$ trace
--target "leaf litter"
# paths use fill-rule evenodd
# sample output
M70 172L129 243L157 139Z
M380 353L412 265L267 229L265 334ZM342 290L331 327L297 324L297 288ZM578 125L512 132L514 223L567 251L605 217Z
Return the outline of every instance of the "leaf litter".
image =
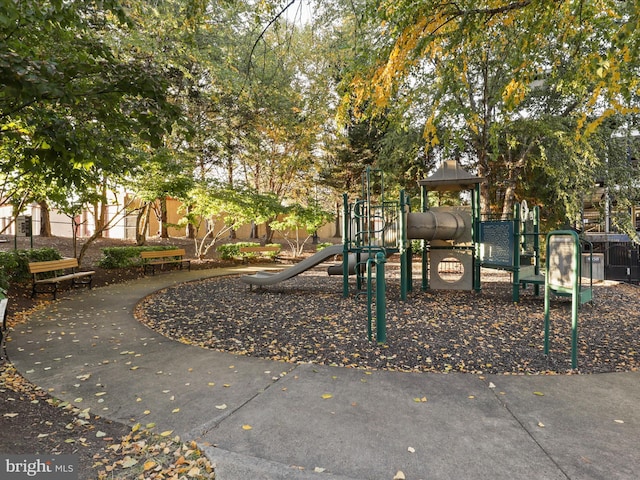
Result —
M231 353L295 363L311 363L358 368L408 371L519 374L550 374L637 371L640 363L636 340L640 337L640 299L638 288L629 284L596 285L593 304L582 305L579 314L579 366L577 371L571 370L571 299L555 298L552 302L550 356L543 355L544 295L535 296L532 289L522 290L520 303L512 302L510 280L483 282L481 293L462 291L421 291L416 287L405 302L399 299L399 285L392 274L387 282L387 342L383 345L368 340L366 301L353 295L342 299L342 277L331 277L315 269L278 285L250 290L236 277L220 277L170 287L142 300L136 308L136 318L165 336L186 343ZM352 278L350 285L352 290L356 284Z

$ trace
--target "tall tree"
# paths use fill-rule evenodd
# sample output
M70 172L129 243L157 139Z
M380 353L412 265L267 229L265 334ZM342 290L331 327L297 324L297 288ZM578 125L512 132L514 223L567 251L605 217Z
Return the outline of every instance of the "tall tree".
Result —
M511 181L521 176L528 162L541 159L539 145L562 132L568 133L564 140L574 142L575 150L585 149L583 139L593 133L603 119L617 112L628 113L637 109L638 69L638 7L637 3L608 0L586 1L501 2L481 1L444 2L440 0L428 0L424 2L379 1L368 10L371 28L379 37L372 57L352 76L351 85L354 95L350 103L371 114L399 108L423 123L426 146L441 156L458 156L476 167L479 175L492 179L504 168L512 172L501 177L505 179L504 212L513 200ZM568 176L585 171L590 155L572 157L574 162L565 164L563 173ZM544 121L555 117L566 122L552 121L545 128L523 129L518 127L529 120ZM488 188L483 188L482 207L487 211L492 200ZM573 126L572 132L547 128L554 125Z

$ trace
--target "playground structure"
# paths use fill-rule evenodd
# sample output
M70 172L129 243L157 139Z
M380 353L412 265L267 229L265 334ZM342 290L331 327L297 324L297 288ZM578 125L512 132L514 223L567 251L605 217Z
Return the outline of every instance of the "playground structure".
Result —
M361 198L350 204L347 195L343 195L343 233L342 244L324 249L299 264L279 273L261 273L240 277L244 282L254 285L269 285L292 277L338 254L342 253L342 263L328 267L329 275L343 275L343 297L350 296L349 276L356 275L356 295L366 295L368 312L368 336L372 341L374 322L376 342L386 342L386 294L385 263L392 254L400 254L400 291L403 301L413 289L412 261L414 240L420 240L422 290L432 289L481 291L480 268L505 270L511 273L513 302L519 302L521 289L533 284L537 296L541 285L545 286L545 303L551 293L562 296L573 295L579 304L592 299L591 286L582 288L580 266L582 255L580 241L570 249L579 265L569 268L574 260L562 260L563 271L579 272L561 275L570 279L559 284L549 283L548 262L546 275L541 274L540 239L540 212L537 206L530 210L525 201L515 205L513 217L508 219L482 221L480 211L480 184L485 180L463 170L456 160L444 161L439 169L426 179L418 181L421 191L421 212L412 212L410 198L401 190L398 201L388 201L385 196L383 172L367 169L363 175ZM465 207L429 207L428 192L470 191L470 205ZM573 322L577 333L577 313ZM545 341L545 354L549 346ZM375 323L373 311L375 305Z
M323 250L308 259L282 272L245 275L241 280L251 285L271 285L295 276L341 252L343 261L328 268L329 275L343 275L343 297L349 297L349 277L356 274L356 291L373 290L371 280L376 278L371 268L376 259L380 262L394 254L400 254L400 276L401 298L406 299L409 291L413 291L412 266L413 249L411 241L420 240L422 290L432 289L481 291L480 267L507 270L513 274L513 299L518 302L520 286L534 284L537 292L544 279L540 272L539 237L539 211L537 206L530 212L525 203L514 208L514 219L482 222L480 218L480 184L485 180L463 170L456 160L448 160L428 178L418 182L421 189L421 212L412 212L410 197L402 190L398 200L391 201L386 198L383 172L367 168L362 177L362 196L351 204L343 194L343 226L342 245ZM428 192L471 191L470 207L429 207Z

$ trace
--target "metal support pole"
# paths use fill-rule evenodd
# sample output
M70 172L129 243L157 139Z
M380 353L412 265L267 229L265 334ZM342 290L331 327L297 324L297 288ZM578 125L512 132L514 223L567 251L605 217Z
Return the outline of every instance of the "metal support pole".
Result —
M426 240L421 240L421 248L422 246L421 258L422 274L421 272L422 280L422 290L425 291L429 288L428 279L428 256L427 251ZM426 212L428 209L428 193L425 186L421 184L421 212Z
M475 292L481 292L481 281L480 274L481 276L480 255L480 224L481 220L480 203L480 185L477 183L472 193L472 231L473 253L473 277L472 281Z
M343 249L343 298L347 298L349 295L349 246L351 241L350 228L350 211L348 203L348 197L346 193L343 196L343 231L342 235Z
M514 215L513 224L513 254L513 264L512 297L513 302L519 302L519 296L520 264L521 244L522 222L521 223L520 205L515 202L513 217Z
M400 253L401 257L400 266L401 269L400 274L401 300L406 300L409 287L410 277L410 272L411 252L409 247L408 249L407 230L405 221L406 217L405 212L406 198L405 191L401 190L400 194L399 217L398 221L400 233Z
M377 343L386 343L386 291L385 270L384 265L386 262L386 255L382 252L378 252L375 259L376 267L376 337Z

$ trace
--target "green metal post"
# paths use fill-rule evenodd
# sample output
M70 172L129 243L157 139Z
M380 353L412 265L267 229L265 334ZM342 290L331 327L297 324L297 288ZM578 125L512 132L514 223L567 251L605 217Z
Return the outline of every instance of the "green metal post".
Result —
M342 235L343 247L343 298L347 298L349 295L349 268L348 264L349 260L349 248L351 240L350 223L350 214L347 195L346 192L343 196L343 231Z
M572 363L572 369L577 369L577 360L578 338L578 319L579 297L579 285L578 287L579 280L576 280L572 297L572 357L571 355ZM580 248L577 248L578 254L579 255Z
M413 272L413 252L412 243L407 239L405 233L405 240L407 243L407 291L411 292L413 288ZM411 200L409 196L405 196L407 213L411 213ZM406 219L405 221L405 231L406 229Z
M473 287L476 292L480 292L481 288L481 280L480 276L481 272L480 259L480 224L481 220L480 203L480 185L476 184L472 193L472 231L473 253Z
M372 308L373 296L372 271L371 266L375 258L369 257L366 262L367 290L366 288L367 302L367 330L368 340L371 342L373 333L372 332Z
M512 298L513 302L519 302L519 292L520 264L521 242L521 233L522 225L520 211L520 205L515 202L513 217L514 215L513 224L514 228L513 239L513 271L512 294Z
M386 288L384 263L386 263L386 255L382 252L378 252L375 259L376 267L376 339L379 344L386 342Z
M424 291L428 290L429 286L428 281L428 260L426 244L426 240L421 240L421 245L422 249L421 256L421 264L422 270L421 274L422 278L422 290ZM428 208L428 193L425 186L421 184L421 212L426 212Z
M408 284L410 280L409 273L410 264L411 260L410 255L410 250L407 249L407 232L405 218L406 193L402 189L400 193L399 218L398 220L400 233L400 257L401 255L400 265L401 269L400 274L401 300L407 300Z
M540 231L540 211L539 206L535 205L533 212L533 235L534 265L534 272L536 276L540 274L540 263L541 261L539 249L540 247L540 241L539 237ZM540 292L540 285L536 283L534 286L534 292L537 297Z

